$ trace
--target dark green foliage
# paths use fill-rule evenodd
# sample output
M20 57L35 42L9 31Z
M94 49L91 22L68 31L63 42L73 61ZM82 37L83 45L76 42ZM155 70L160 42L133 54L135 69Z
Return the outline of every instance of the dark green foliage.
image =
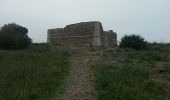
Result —
M140 61L153 62L163 61L167 61L168 60L168 56L165 52L161 52L156 50L151 50L143 51L137 52L139 51L131 51L133 50L130 51L126 54L128 54L128 58L129 56L132 60L133 59Z
M31 46L27 49L20 50L14 51L8 51L0 50L0 59L1 57L0 64L0 100L52 100L55 98L59 91L66 75L68 74L69 70L69 54L64 52L51 52L46 50L45 48L47 48L45 44L41 44L41 45L36 44L36 45ZM40 52L38 51L42 48Z
M148 43L143 39L145 38L143 38L139 35L131 34L133 35L125 35L121 40L119 47L122 48L132 48L136 50L140 50L147 49L147 45Z
M150 43L147 50L143 51L145 50L141 51L136 51L132 49L127 49L123 49L124 51L126 50L126 52L129 58L130 57L132 59L138 60L139 61L154 62L167 62L169 61L170 47L169 43L165 44L167 43Z
M144 67L139 66L127 65L117 67L110 65L96 65L92 67L95 72L97 85L96 86L96 90L98 91L99 99L100 100L166 100L170 99L169 95L166 91L162 90L160 86L158 85L153 81L149 79L150 74L148 69Z
M119 48L116 50L112 50L106 51L102 54L105 54L106 59L113 63L112 65L103 64L91 66L94 71L96 78L96 89L98 93L99 100L170 100L170 91L169 87L170 85L168 83L170 82L169 78L170 74L170 44L156 43L150 43L148 49L146 50L142 50L138 51L133 49L128 48L124 49ZM123 60L128 60L124 63Z
M28 37L27 32L28 34L28 29L24 27L18 25L14 23L10 24L8 24L3 26L0 31L0 48L3 49L19 49L27 47L30 43L31 45L31 39Z
M159 43L153 42L155 43L150 43L149 45L149 49L153 51L154 50L161 52L166 53L170 51L170 43Z

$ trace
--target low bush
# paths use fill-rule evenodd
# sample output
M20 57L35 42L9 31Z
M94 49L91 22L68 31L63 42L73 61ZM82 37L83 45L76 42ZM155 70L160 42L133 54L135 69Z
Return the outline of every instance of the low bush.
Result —
M2 28L1 26L0 33L0 48L3 49L19 49L27 47L30 43L31 45L31 39L28 37L27 32L28 34L28 29L19 25L18 25L14 23L10 24L8 24L3 26Z
M131 48L137 50L142 50L147 49L148 45L146 44L148 44L144 39L144 38L139 35L131 34L133 35L125 35L121 40L119 47L122 48Z

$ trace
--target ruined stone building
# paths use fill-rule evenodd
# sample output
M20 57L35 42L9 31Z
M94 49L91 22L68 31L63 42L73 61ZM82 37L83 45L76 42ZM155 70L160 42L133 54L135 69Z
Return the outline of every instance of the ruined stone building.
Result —
M48 29L48 32L47 43L54 46L65 47L71 48L78 47L98 47L100 46L113 47L117 46L117 34L111 30L107 31L104 31L101 23L96 21L94 22L85 22L68 25L65 27L64 28Z

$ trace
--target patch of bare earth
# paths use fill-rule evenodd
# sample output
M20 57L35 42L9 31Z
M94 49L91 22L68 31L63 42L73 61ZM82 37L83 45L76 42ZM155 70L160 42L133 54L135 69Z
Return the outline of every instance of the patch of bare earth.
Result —
M97 97L95 89L95 79L91 71L90 70L90 65L94 64L98 57L92 54L88 53L86 54L77 54L73 55L72 60L72 65L71 70L68 77L67 78L65 84L63 93L60 95L59 96L57 100L97 100Z

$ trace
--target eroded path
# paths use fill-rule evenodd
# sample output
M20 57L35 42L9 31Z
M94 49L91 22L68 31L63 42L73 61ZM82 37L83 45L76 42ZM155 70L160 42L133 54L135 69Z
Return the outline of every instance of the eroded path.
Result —
M69 75L66 80L64 90L62 94L61 94L57 100L97 100L97 98L95 88L95 79L91 71L90 70L90 65L93 64L94 64L94 59L95 61L97 57L93 56L96 54L85 53L87 54L74 54L72 57L72 66Z

